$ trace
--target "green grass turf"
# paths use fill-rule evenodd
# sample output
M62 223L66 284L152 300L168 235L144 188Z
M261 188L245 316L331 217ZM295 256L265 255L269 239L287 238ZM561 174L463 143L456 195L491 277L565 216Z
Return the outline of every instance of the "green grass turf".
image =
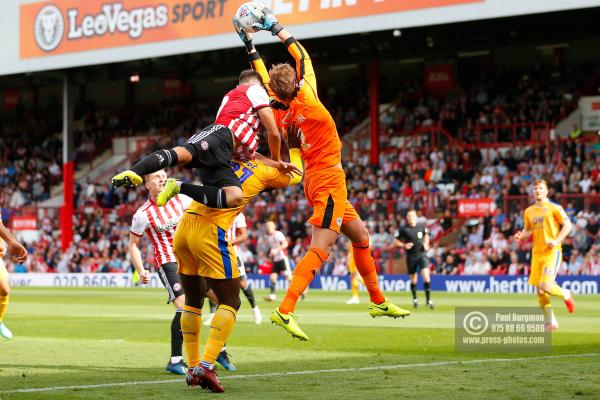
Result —
M237 324L227 347L239 371L218 371L227 392L218 396L197 388L189 388L175 376L164 372L170 349L169 340L172 306L165 304L165 292L160 289L53 289L16 287L13 291L5 322L15 335L11 341L0 340L0 399L183 399L216 396L220 398L269 399L367 399L426 398L463 399L498 398L507 399L600 398L600 296L578 296L576 314L568 315L561 301L554 301L561 330L553 335L552 353L457 353L454 349L454 306L536 306L536 298L529 295L453 294L433 293L437 308L433 311L421 308L405 320L373 319L367 315L367 298L363 293L361 305L345 305L349 294L313 291L297 310L301 326L312 339L308 342L293 340L279 328L268 323L268 314L276 305L262 301L263 292L256 293L266 322L258 326L253 323L250 309L244 297ZM300 375L249 377L243 375L436 363L443 364L379 370L327 372ZM133 381L168 381L163 383L16 393L17 389L106 384ZM407 293L388 293L392 300L405 307L410 307ZM588 357L540 359L530 357L599 353ZM473 363L468 360L508 358L522 358L506 362ZM203 326L203 338L209 329Z

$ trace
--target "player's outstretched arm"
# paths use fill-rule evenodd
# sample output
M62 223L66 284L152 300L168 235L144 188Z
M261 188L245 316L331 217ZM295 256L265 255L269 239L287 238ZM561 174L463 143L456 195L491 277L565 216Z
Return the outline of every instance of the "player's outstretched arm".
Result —
M293 178L299 175L301 179L303 172L302 168L298 168L296 164L292 162L288 163L284 161L275 162L275 161L259 153L256 153L256 159L260 161L264 164L270 167L279 169L281 171L287 174Z
M277 18L268 7L264 7L260 16L260 22L253 25L253 29L260 30L269 31L272 35L277 36L287 49L294 59L296 63L296 71L298 83L303 80L307 81L316 93L316 78L310 57L304 48L279 22Z
M235 17L233 19L233 26L245 47L249 57L249 59L252 69L256 71L261 77L268 93L271 98L275 96L274 95L270 88L269 83L269 77L268 72L264 63L259 53L256 49L253 43L252 38L252 34L247 32L243 27L241 27Z
M112 179L112 185L116 188L126 185L130 187L135 187L140 185L143 181L142 176L158 171L171 166L184 165L192 161L192 155L188 149L179 146L172 149L165 150L163 149L146 156L132 167L128 170L122 172L116 175Z
M267 131L267 139L270 151L271 157L276 163L281 161L280 149L281 145L281 138L279 130L276 123L275 118L273 111L270 107L264 107L258 110L258 115L261 122Z

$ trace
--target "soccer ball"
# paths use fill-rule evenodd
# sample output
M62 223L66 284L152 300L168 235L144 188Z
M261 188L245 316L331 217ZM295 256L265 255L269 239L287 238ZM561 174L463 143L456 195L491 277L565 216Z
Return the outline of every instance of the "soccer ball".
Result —
M239 27L243 28L245 31L250 33L257 32L252 26L253 24L262 22L256 17L262 15L262 9L266 6L259 2L247 2L240 6L237 11L235 15L235 21Z

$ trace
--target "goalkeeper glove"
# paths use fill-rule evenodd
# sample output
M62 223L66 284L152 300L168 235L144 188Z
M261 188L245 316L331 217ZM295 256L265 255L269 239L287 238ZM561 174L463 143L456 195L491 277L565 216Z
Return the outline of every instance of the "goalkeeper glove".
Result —
M257 15L254 11L255 10L251 11L255 17L261 21L261 23L256 23L251 26L257 30L261 30L270 31L274 36L278 34L283 28L283 27L279 22L277 18L271 11L268 7L264 7L261 11L261 15Z
M249 53L253 50L255 50L255 46L253 44L252 40L252 36L243 29L240 25L235 16L232 20L235 29L238 35L244 44L248 53Z
M131 188L138 186L142 183L142 179L139 175L132 171L127 170L115 175L112 179L112 184L114 188L117 188L126 185Z

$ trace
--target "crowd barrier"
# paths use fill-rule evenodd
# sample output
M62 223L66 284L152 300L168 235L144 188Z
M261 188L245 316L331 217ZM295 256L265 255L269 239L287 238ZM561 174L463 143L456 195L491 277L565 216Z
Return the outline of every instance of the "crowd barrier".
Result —
M80 288L93 287L111 288L116 287L129 287L133 286L131 274L123 273L26 273L11 275L11 283L13 287L27 286L32 287L76 287ZM431 279L431 288L435 291L462 293L534 293L535 288L527 284L527 277L506 275L496 276L483 275L479 276L459 276L433 275ZM556 281L564 287L572 290L574 294L600 294L600 276L559 276ZM342 291L350 289L349 276L327 276L323 275L315 278L311 284L311 289L330 291ZM380 287L385 291L392 291L401 292L410 290L410 283L408 275L381 275L380 280ZM264 289L269 288L269 276L250 274L247 278L250 285L255 288ZM162 287L157 274L152 274L148 287ZM277 283L278 290L287 288L288 282L282 278ZM419 279L418 289L422 290L422 283Z

